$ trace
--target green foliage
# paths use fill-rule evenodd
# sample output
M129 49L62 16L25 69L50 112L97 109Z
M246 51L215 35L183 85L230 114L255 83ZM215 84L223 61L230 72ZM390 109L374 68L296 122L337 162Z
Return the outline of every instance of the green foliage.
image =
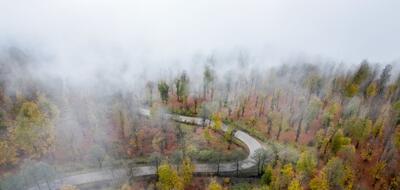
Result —
M228 144L228 149L230 149L230 146L233 140L233 135L234 135L233 131L234 132L232 128L230 127L229 126L227 130L224 134L224 139Z
M59 116L59 111L56 105L49 101L44 94L38 94L37 103L40 110L43 115L46 119L51 122L58 118Z
M180 77L175 80L176 91L177 95L178 101L182 102L186 102L188 96L189 90L189 80L187 75L184 71L180 76Z
M383 134L384 122L382 118L378 118L374 124L373 126L372 133L374 137L374 138L381 137Z
M393 139L393 143L397 149L400 149L400 130L397 130L395 134Z
M231 190L248 190L252 189L252 186L248 183L238 183L240 184L236 184L232 186Z
M159 81L158 86L158 91L159 91L162 102L167 103L169 98L169 88L168 84L165 81L161 80L163 81Z
M388 65L386 65L384 69L382 71L380 77L378 81L378 94L383 96L384 92L387 82L389 82L391 76L390 72L391 74L392 67L389 63Z
M371 73L370 66L369 68L369 63L367 61L363 61L360 66L356 73L354 74L352 82L358 85L360 85L364 80L368 78Z
M307 179L311 176L317 165L314 155L310 152L304 151L306 152L301 153L301 154L296 166L297 170L303 178Z
M210 131L209 127L206 127L203 132L203 136L204 138L207 142L209 144L212 139L213 139L210 133Z
M210 160L214 157L215 153L215 151L211 150L202 150L198 152L196 152L196 155L194 157L199 161L201 161L206 162Z
M206 98L207 94L207 93L209 90L210 85L212 84L215 79L215 72L207 65L206 64L203 74L203 98Z
M327 179L329 183L330 188L335 189L339 188L343 188L344 186L345 179L346 175L345 169L343 161L340 158L334 157L330 159L324 169L325 170L327 175Z
M335 154L341 149L345 146L350 144L351 141L350 138L344 136L342 131L341 130L337 130L339 131L333 136L332 141L331 147L331 151Z
M261 184L267 185L271 185L270 184L272 180L272 178L273 172L272 167L271 165L267 165L267 167L265 167L264 173L261 177L260 182L261 180Z
M307 123L311 123L316 117L318 115L319 111L322 106L322 102L317 98L313 97L315 98L312 98L307 108L306 113L306 117Z
M372 121L368 119L355 118L351 118L347 121L346 122L344 127L345 133L349 134L353 139L357 141L357 145L356 145L358 148L358 143L361 141L367 140L367 139L371 133L372 127Z
M28 155L34 158L37 158L41 156L50 151L54 141L53 125L51 124L49 119L45 117L47 114L43 114L35 102L27 102L23 103L19 112L16 119L17 121L17 126L15 129L15 141L18 147L24 151Z
M396 119L395 117L396 125L400 124L400 100L396 102L392 105L392 108L395 113Z

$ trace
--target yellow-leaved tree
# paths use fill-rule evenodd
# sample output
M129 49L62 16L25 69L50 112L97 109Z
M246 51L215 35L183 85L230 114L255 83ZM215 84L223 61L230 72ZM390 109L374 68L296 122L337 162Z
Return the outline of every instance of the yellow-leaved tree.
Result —
M162 190L183 190L183 184L182 179L178 176L177 171L172 168L168 163L163 163L163 164L159 166L158 173L159 180L157 184L157 187Z
M19 149L23 150L25 154L26 154L33 158L37 158L47 153L51 148L53 144L54 138L53 125L49 118L48 114L42 113L38 105L34 102L28 101L30 102L24 102L21 107L17 116L16 121L17 125L15 129L15 141Z
M311 190L329 190L329 183L327 177L327 176L324 170L323 170L310 181L309 186Z
M192 163L189 158L185 158L182 163L181 170L181 178L182 176L184 186L186 186L190 184L192 180L194 169L195 171L195 165L193 164Z
M6 140L0 140L0 166L5 166L11 164L9 165L15 164L18 160L18 158L16 152L15 146L11 145L13 144Z
M208 190L222 190L222 186L214 179L213 178L208 186Z
M223 125L221 117L219 113L215 113L214 115L213 113L212 119L213 123L212 128L217 131L221 130L222 128L222 123Z
M288 187L288 190L301 190L304 188L302 188L299 180L297 179L293 179L295 180L292 180Z

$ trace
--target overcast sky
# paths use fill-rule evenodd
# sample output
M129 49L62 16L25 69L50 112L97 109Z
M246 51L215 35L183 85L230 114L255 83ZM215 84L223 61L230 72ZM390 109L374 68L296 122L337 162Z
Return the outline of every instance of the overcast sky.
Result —
M365 58L378 62L388 62L400 59L400 0L278 0L274 1L262 0L200 0L196 1L186 0L136 0L119 1L110 0L0 0L0 42L4 44L14 42L53 53L60 59L76 59L85 60L85 56L112 52L118 55L135 54L143 57L150 56L157 60L167 59L204 52L242 48L276 58L301 54L322 56L341 61L358 62Z

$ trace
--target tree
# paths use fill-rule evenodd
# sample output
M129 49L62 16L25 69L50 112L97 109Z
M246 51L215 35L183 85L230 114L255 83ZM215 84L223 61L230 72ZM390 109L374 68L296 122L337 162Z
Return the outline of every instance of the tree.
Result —
M389 82L391 74L390 73L392 69L392 66L390 65L386 65L382 72L378 81L378 95L382 95L381 96L385 93L384 92L387 82Z
M291 181L288 187L288 190L301 190L304 188L302 188L299 180L297 179L295 179Z
M150 155L150 159L148 159L152 162L151 163L155 165L157 171L158 173L161 158L162 158L161 154L157 152L155 152Z
M189 90L189 80L187 75L184 71L180 76L180 77L175 80L175 83L177 95L177 100L180 102L186 102L188 96Z
M268 153L265 149L262 148L255 150L255 154L253 158L257 163L257 175L260 175L264 168L263 169L264 165L264 164L267 159Z
M224 139L228 144L228 145L227 149L230 150L233 140L234 132L232 128L230 127L229 126L227 130L224 134Z
M0 166L7 166L16 164L18 162L17 151L14 145L7 140L1 140L0 138L0 155L2 155L0 158Z
M213 124L212 126L214 130L218 131L222 129L222 125L223 125L220 114L218 113L214 113L216 114L213 114L212 118Z
M354 173L353 169L349 166L345 166L345 170L344 185L346 190L352 190L353 188L354 179L355 179Z
M152 140L152 145L153 149L154 149L159 152L164 153L164 151L167 145L166 142L166 136L161 132L157 132L154 136Z
M288 186L290 182L294 178L295 174L293 169L292 164L289 163L289 164L284 165L282 169L281 170L281 187L285 187L284 188L288 187Z
M334 157L330 159L324 169L325 170L327 175L327 179L329 183L330 188L335 189L339 189L344 187L345 177L345 168L343 162L340 158Z
M309 186L311 190L329 190L329 182L328 182L326 174L324 170L323 170L310 181Z
M213 70L207 65L206 64L203 74L203 98L206 99L209 89L210 86L214 80L215 76L213 75L215 75Z
M55 120L59 115L59 111L56 105L55 105L50 101L48 99L44 94L40 93L38 93L37 98L37 104L39 108L44 116L46 118L51 122Z
M177 173L169 164L165 163L163 163L163 164L159 166L158 173L158 180L157 187L162 190L183 190L183 183L181 179L179 177Z
M199 114L202 119L202 127L204 128L207 124L207 122L209 122L208 118L209 118L211 114L210 111L209 106L207 104L203 104L201 108L201 110L200 114Z
M347 82L347 83L344 90L344 95L348 97L352 97L358 94L359 91L364 92L364 88L366 79L370 78L371 72L368 62L364 60L361 64L357 71L354 74L351 80Z
M345 146L350 144L350 138L344 136L340 129L334 136L333 136L331 149L334 154L336 154L339 150Z
M345 125L345 131L346 133L351 135L356 142L355 148L357 149L359 146L360 142L362 142L364 141L370 136L372 128L372 121L368 119L353 118L346 122Z
M212 136L211 136L209 127L206 127L203 132L204 139L206 140L208 145L209 145L211 140L212 140Z
M222 186L218 183L216 183L218 182L214 179L213 178L209 184L207 189L210 190L222 190Z
M54 141L54 137L53 126L49 119L45 117L46 115L42 113L38 106L35 102L24 102L21 107L18 114L16 119L17 123L17 127L15 129L15 139L17 146L21 149L27 154L34 158L38 158L46 153L51 150Z
M358 92L359 90L359 86L357 84L351 83L352 84L348 84L345 88L345 94L347 97L351 97L355 96Z
M372 176L374 180L372 185L375 187L376 184L383 179L384 175L384 172L387 167L386 163L382 161L380 161L374 165L371 170L371 172L370 170Z
M218 176L220 173L220 168L221 160L223 160L223 154L221 152L217 151L213 151L211 155L210 161L214 166L215 168L216 166L216 175Z
M162 102L166 104L167 103L168 103L169 96L168 92L169 94L169 88L168 84L164 81L162 80L163 81L159 81L158 86L158 88Z
M317 165L316 161L312 153L310 152L305 151L302 153L301 154L296 166L297 170L303 178L304 179L308 180L311 176Z
M183 181L183 185L186 186L190 184L192 180L193 174L193 173L195 170L195 165L193 164L192 163L189 158L185 158L182 163L181 170L181 174Z
M148 91L148 97L147 104L151 107L153 103L153 95L154 83L152 81L148 81L150 82L147 82L146 87Z
M376 96L377 94L377 86L376 82L373 82L368 86L366 94L367 96L367 98L372 98Z
M313 121L317 118L318 114L319 113L322 106L322 102L317 98L315 97L311 99L306 109L305 116L306 121L306 125L305 132L307 133L309 129L309 125L310 126L312 121Z
M185 137L186 133L185 132L182 128L181 124L177 124L176 127L176 137L182 151L185 157L186 152L185 150L186 146Z
M174 165L176 165L178 172L181 168L181 165L180 165L182 162L184 158L182 151L175 151L170 157L170 159Z
M102 165L105 159L107 154L106 153L104 149L103 147L102 149L102 147L98 145L94 145L90 151L90 156L91 160L96 161L100 169L101 167L102 169Z
M316 93L320 90L321 90L322 85L322 81L320 75L319 77L318 73L314 73L309 75L305 82L306 87L307 86L309 93L308 98L312 97L311 96L311 94Z
M267 185L271 185L270 184L272 180L272 173L273 175L272 171L273 173L272 167L269 163L266 168L265 166L264 174L262 175L260 181L261 179L261 184Z

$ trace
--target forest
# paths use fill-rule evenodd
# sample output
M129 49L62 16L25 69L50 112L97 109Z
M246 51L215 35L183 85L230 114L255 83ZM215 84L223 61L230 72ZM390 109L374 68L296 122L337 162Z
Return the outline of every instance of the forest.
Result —
M0 0L0 190L400 190L400 0L336 0L332 1L308 0L70 0Z
M253 64L247 53L231 54L229 60L234 62L234 66L226 67L223 56L213 54L205 55L196 62L199 69L188 71L179 69L136 82L134 88L120 88L101 78L84 88L61 78L42 76L33 73L36 64L34 56L18 48L12 47L3 50L0 59L0 189L120 189L124 190L137 189L211 189L285 189L294 190L305 189L318 190L341 189L400 189L400 77L395 64L372 63L366 60L351 66L343 63L294 61L266 68L260 68Z

